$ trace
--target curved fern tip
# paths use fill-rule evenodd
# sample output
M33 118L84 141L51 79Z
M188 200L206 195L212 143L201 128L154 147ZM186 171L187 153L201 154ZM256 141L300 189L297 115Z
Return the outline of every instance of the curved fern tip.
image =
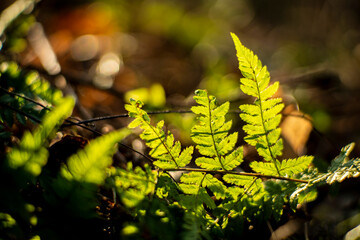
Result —
M235 45L236 47L237 44L242 45L240 40L236 34L232 32L230 32L230 34L232 38Z
M198 90L195 90L194 94L195 92L195 95L200 96L206 96L207 94L207 90L200 89L196 89Z

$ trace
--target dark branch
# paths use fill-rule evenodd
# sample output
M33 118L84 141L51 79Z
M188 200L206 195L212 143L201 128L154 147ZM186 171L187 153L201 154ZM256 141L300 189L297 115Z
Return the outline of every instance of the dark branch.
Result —
M51 109L38 102L26 96L13 92L11 92L1 87L0 86L0 90L10 95L19 97L24 99L37 105L42 107L43 108L47 110L49 110Z
M98 121L108 120L112 119L129 117L130 116L126 113L121 114L108 116L104 116L80 121L76 123L82 124L86 124ZM147 112L147 114L152 115L161 114L180 113L192 113L192 111L190 110L162 110L158 111L153 111ZM64 126L68 126L71 124L64 124Z
M98 136L104 135L101 132L97 131L81 124L84 124L80 122L75 122L71 120L67 119L64 121L68 123L66 124L62 124L61 127L73 126L74 125L78 126L91 132ZM45 106L30 98L14 92L11 92L1 87L0 86L0 90L10 95L15 96L22 98L39 106L40 106L45 109L50 110L52 110L51 109ZM22 115L27 117L37 123L41 124L41 120L35 117L9 105L2 103L0 103L1 105L10 109ZM150 162L151 163L154 161L149 157L142 153L124 144L120 143L118 143L122 146L140 155Z

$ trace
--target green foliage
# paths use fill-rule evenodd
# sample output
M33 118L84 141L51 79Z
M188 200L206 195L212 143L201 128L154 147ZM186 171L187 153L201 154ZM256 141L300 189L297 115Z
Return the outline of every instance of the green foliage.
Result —
M61 171L61 176L70 181L74 180L80 182L85 182L99 185L104 183L106 176L105 170L112 164L112 156L115 152L116 148L116 143L120 142L123 139L128 135L128 131L125 129L121 129L100 137L93 140L82 150L73 155L68 159L67 164L62 166Z
M136 101L132 99L129 104L125 105L126 110L129 112L129 116L135 118L129 125L130 129L131 128L139 127L144 130L140 137L145 141L147 146L151 148L150 156L157 160L153 164L161 168L176 168L183 167L190 163L192 156L193 151L193 147L191 147L181 150L181 145L179 141L174 142L174 137L169 131L167 135L163 129L164 123L163 121L158 122L154 127L150 122L150 118L147 113L140 108L144 105L140 100Z
M239 216L245 216L248 221L266 221L272 218L279 221L283 213L283 205L289 205L295 207L297 203L314 200L316 196L314 189L306 189L321 178L338 176L340 170L343 174L336 179L339 179L349 176L355 177L359 174L355 171L358 162L356 159L345 163L343 159L337 158L327 174L317 174L310 166L314 156L302 156L295 159L280 159L283 147L279 125L281 120L281 112L284 107L281 98L273 98L279 87L278 81L270 85L270 76L266 68L254 53L242 45L238 38L232 34L236 49L239 62L239 68L243 76L240 87L244 93L255 98L254 104L245 104L240 106L241 112L240 117L245 123L243 129L247 135L244 139L247 143L255 147L259 154L264 158L263 162L252 161L249 166L257 173L249 174L236 171L243 161L243 147L236 148L238 132L230 133L232 122L225 119L229 109L229 102L218 105L215 97L208 94L206 90L196 90L194 99L198 105L191 108L192 112L197 115L197 121L191 130L191 137L199 154L194 160L195 164L201 168L189 168L191 154L193 150L192 146L185 148L181 154L181 143L175 142L173 135L169 132L165 134L163 120L153 126L147 112L141 109L143 105L140 101L131 100L130 105L126 105L130 117L136 118L129 124L130 128L139 127L144 130L140 136L150 148L150 155L155 158L154 165L158 167L159 171L178 170L185 171L176 183L171 178L161 175L168 184L160 184L156 195L150 191L142 190L145 195L149 194L153 197L162 199L166 198L170 203L178 205L185 210L183 239L188 237L193 239L208 238L210 233L219 236L223 236L231 221ZM140 180L148 186L149 177ZM180 156L187 156L185 161L180 161ZM140 175L144 175L142 170L136 170ZM145 196L137 193L142 201ZM137 185L134 191L139 191ZM134 170L128 169L129 174ZM136 198L132 203L137 203Z
M65 98L59 101L59 106L45 115L42 124L37 127L33 132L25 132L23 137L18 145L13 148L9 151L1 165L0 173L1 177L0 192L5 193L0 201L1 210L7 215L9 210L10 216L15 218L15 222L27 222L31 225L36 225L37 221L35 214L35 208L33 204L29 204L25 199L23 195L33 187L35 186L38 178L47 162L49 154L47 148L51 140L65 118L71 114L75 101L71 98ZM16 236L23 237L20 229L17 228Z
M312 161L313 157L311 156L304 156L294 159L282 160L281 162L277 161L276 162L278 169L273 168L273 163L263 162L252 162L251 165L252 169L256 172L260 172L267 175L275 175L279 173L282 176L292 176L299 173L303 172L304 169L308 168L309 165Z
M113 164L113 156L119 143L129 134L130 130L120 129L90 141L85 147L61 162L61 166L55 173L50 171L48 147L55 133L74 108L73 98L62 98L59 92L51 89L49 84L38 78L36 74L24 75L15 64L3 64L0 77L3 89L0 97L9 113L1 112L2 129L8 128L15 120L26 123L23 113L42 118L41 124L32 132L25 132L19 144L9 149L0 169L0 192L4 193L0 199L0 230L7 232L0 236L5 238L17 231L16 238L65 238L75 230L74 238L92 238L103 235L103 229L110 229L117 234L117 238L128 239L158 238L167 239L226 239L233 235L239 235L250 224L260 224L271 221L279 222L284 216L283 209L286 204L294 211L297 204L315 200L317 196L316 188L322 184L330 184L343 181L346 177L359 177L360 158L348 160L353 144L346 146L332 162L326 173L320 173L311 164L314 156L301 156L295 159L281 159L283 144L279 126L284 105L281 98L273 98L278 88L278 83L270 84L270 75L255 54L243 46L237 37L232 33L239 61L239 68L243 76L240 87L244 93L255 98L254 104L240 105L240 117L244 122L245 141L256 149L264 161L251 161L250 166L254 172L243 172L243 146L238 147L238 132L231 130L232 122L226 119L231 103L227 102L218 105L216 98L204 90L196 90L194 99L197 104L190 109L196 116L196 122L191 129L191 136L194 146L183 147L171 132L166 130L164 120L153 124L147 112L142 109L144 103L132 99L125 107L133 121L129 124L129 128L138 128L142 130L140 137L150 149L149 154L153 160L152 164L138 165L129 161L125 169ZM51 106L48 111L39 111L32 102L26 101L19 94L45 102ZM20 110L16 117L11 110Z

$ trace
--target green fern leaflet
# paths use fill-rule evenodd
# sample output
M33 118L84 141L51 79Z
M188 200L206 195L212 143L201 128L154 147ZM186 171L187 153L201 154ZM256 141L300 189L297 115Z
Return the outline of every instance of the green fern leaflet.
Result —
M229 135L228 134L232 124L232 121L225 122L225 116L229 109L229 102L226 102L220 106L217 106L215 97L208 94L206 90L196 90L194 98L199 105L200 106L193 106L191 109L194 113L198 115L198 124L193 127L191 131L192 133L192 140L197 144L196 147L203 156L196 159L196 164L203 168L210 170L217 170L221 169L226 170L231 170L238 166L242 161L243 151L241 147L233 151L235 145L237 141L238 135L237 131ZM230 151L231 153L227 155Z
M157 160L152 163L160 168L165 169L184 167L189 164L192 158L193 147L191 146L181 151L181 145L179 141L174 142L174 137L169 131L166 135L163 129L164 121L160 121L154 127L151 123L150 117L148 115L142 108L143 104L141 101L135 101L134 99L130 99L130 104L125 105L125 109L129 112L129 116L135 118L127 127L132 128L139 127L144 130L140 136L145 142L147 146L151 148L150 156Z

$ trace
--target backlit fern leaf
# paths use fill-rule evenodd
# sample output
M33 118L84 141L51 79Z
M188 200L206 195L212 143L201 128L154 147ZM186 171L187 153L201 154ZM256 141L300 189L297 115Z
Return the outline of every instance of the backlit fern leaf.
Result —
M242 161L242 148L238 148L234 152L233 149L237 141L238 133L236 132L229 135L228 133L231 127L232 123L231 121L225 122L225 116L229 109L229 102L225 102L223 105L217 106L215 97L208 94L206 90L196 90L194 98L199 105L200 106L193 106L191 109L194 113L198 115L198 124L193 127L191 131L192 133L191 138L197 145L196 147L203 156L196 159L196 164L203 168L210 170L217 170L221 169L226 170L231 170L238 166Z
M142 108L143 104L141 101L136 101L131 99L129 104L125 105L126 110L129 112L129 116L135 118L128 126L130 128L140 127L143 131L140 136L145 142L147 146L151 148L149 155L155 159L154 164L160 168L175 168L184 167L189 164L192 158L193 148L192 146L188 147L181 151L181 145L179 141L174 142L174 137L169 131L166 135L163 129L164 121L160 121L154 127L151 123L150 117L148 115Z
M256 147L259 154L267 161L272 162L262 164L266 169L259 167L259 164L254 164L254 170L265 174L269 173L281 175L280 169L280 163L276 158L282 155L283 143L280 137L281 131L279 127L281 119L281 112L284 106L280 98L270 98L277 92L279 85L278 81L270 85L270 75L266 68L252 51L243 46L238 38L235 34L231 33L235 46L239 63L239 69L244 77L239 81L241 82L240 89L246 94L256 98L254 104L246 104L239 106L242 111L240 118L246 123L243 128L247 135L244 139L249 144Z

